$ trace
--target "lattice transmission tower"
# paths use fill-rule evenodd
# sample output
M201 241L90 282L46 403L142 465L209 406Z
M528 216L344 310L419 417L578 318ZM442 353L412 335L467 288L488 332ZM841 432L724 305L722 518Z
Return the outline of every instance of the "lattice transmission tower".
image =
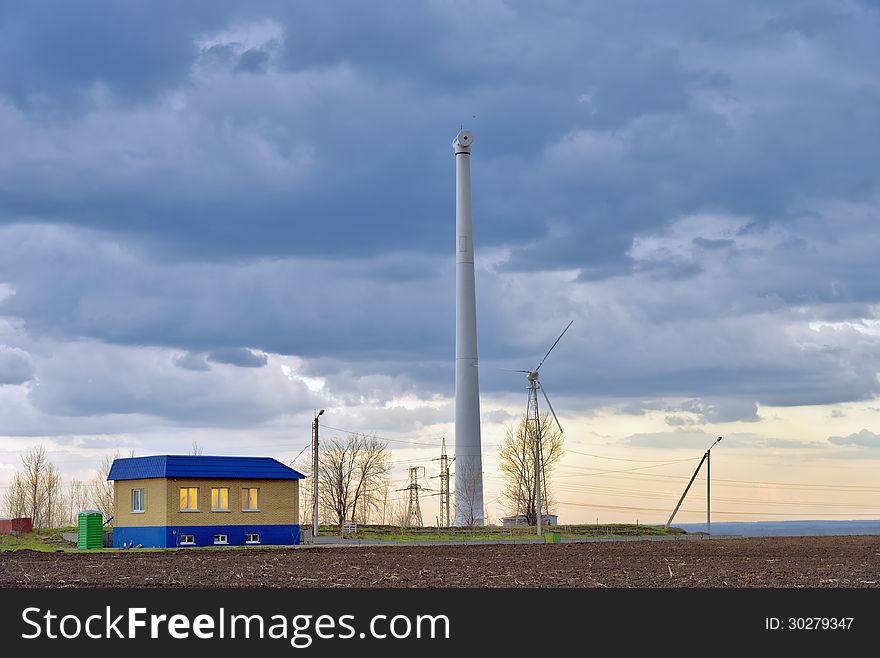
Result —
M440 508L439 523L445 527L450 527L451 523L450 504L450 490L449 461L447 456L445 438L443 438L442 442L440 462Z
M409 497L405 525L408 527L422 527L423 523L419 500L419 491L423 489L418 482L418 472L420 468L424 471L424 467L409 467L410 481L409 486L398 491L409 491Z

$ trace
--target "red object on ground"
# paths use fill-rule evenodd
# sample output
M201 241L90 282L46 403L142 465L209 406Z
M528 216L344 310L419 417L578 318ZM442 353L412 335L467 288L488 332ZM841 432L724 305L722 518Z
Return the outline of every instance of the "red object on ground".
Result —
M8 519L0 519L0 535L5 534L22 534L31 532L33 528L32 523L32 519L28 517L22 517L24 518Z

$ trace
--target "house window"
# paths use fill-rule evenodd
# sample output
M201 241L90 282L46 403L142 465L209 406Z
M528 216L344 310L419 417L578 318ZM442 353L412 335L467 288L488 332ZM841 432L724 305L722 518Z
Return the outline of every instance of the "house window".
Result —
M229 502L229 487L224 488L211 488L212 511L217 512L230 511Z
M260 535L256 533L247 533L246 536L246 544L260 544Z
M242 488L242 511L253 512L260 511L259 502L259 496L260 488Z
M181 487L179 491L180 511L185 512L195 512L199 511L198 498L199 487Z
M145 513L145 489L141 488L131 490L131 511L134 513Z
M195 540L194 535L188 534L181 534L180 537L180 546L190 546L195 545Z
M214 545L223 545L228 544L228 536L225 534L214 534Z

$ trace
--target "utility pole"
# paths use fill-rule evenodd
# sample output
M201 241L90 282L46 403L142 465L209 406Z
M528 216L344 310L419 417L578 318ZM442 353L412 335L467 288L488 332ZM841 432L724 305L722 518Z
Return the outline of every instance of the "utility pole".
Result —
M443 523L446 528L450 526L450 484L448 460L446 451L445 436L442 440L440 463L440 513L438 523Z
M313 467L312 471L313 483L313 503L312 507L313 519L313 528L312 535L315 539L318 535L318 494L319 450L319 417L326 411L323 409L314 416L312 431L313 445Z
M711 485L710 468L710 448L706 453L707 481L707 534L711 534L710 500L710 489Z
M705 460L707 464L707 533L710 533L710 502L709 498L710 490L710 482L709 461L711 449L723 439L720 435L711 446L707 449L692 476L689 482L665 526L667 529L671 524L675 515L679 509Z

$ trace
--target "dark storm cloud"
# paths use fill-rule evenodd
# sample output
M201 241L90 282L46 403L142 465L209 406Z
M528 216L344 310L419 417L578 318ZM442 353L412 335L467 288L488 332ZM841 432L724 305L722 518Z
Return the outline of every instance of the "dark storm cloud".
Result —
M209 352L207 356L207 360L212 362L237 366L247 368L260 368L266 365L268 359L266 354L258 354L251 350L244 348L223 348Z
M613 8L493 2L419 6L406 3L323 5L264 3L242 8L224 4L169 6L100 4L86 11L64 5L38 15L36 9L8 10L6 47L19 64L0 81L0 93L15 100L23 94L44 99L47 108L5 120L70 144L73 150L6 148L17 169L4 190L6 219L32 216L160 236L185 249L228 254L309 253L335 257L410 247L442 254L447 249L452 177L448 142L460 122L472 123L477 135L474 159L476 231L481 245L515 243L520 254L507 265L522 269L570 266L610 273L627 268L626 252L635 233L706 205L777 219L798 194L859 196L876 189L874 108L880 99L871 62L879 52L869 33L878 16L869 8L794 4L786 8L671 5L660 11L616 3ZM76 88L83 96L80 116L61 126L52 117L71 103L58 95L63 88Z
M545 368L550 395L638 398L629 410L662 409L671 423L757 420L756 405L824 404L877 396L880 353L875 327L880 286L876 273L878 230L878 12L871 4L825 2L610 4L502 2L446 3L208 3L24 4L0 8L0 57L17 64L0 70L0 282L15 293L0 297L0 312L22 323L21 351L29 340L88 344L90 350L156 346L174 350L165 369L148 371L156 386L182 396L164 378L225 375L224 365L263 366L261 353L301 355L303 375L325 377L342 400L385 400L390 393L450 394L453 344L453 134L463 122L475 130L473 168L480 353L485 365L531 367L570 318L574 327ZM47 355L33 357L41 384L33 400L54 413L148 413L190 419L175 400L144 401L124 388L113 404L98 404L114 375L106 374L100 386L64 392L59 367L40 367ZM485 392L511 391L522 385L487 368L480 371ZM206 415L229 404L230 393L200 407ZM252 419L281 407L254 404L246 413ZM654 401L664 397L694 400L692 409ZM17 361L16 384L32 376Z
M208 362L207 355L203 353L187 352L174 358L174 365L185 370L200 371L210 371L211 367Z
M34 365L31 356L26 352L21 349L0 345L0 386L21 384L30 380L34 374Z
M309 404L312 399L304 383L289 379L278 369L217 365L209 371L183 370L175 363L171 351L151 348L127 348L80 340L56 346L51 357L40 363L38 373L39 385L33 387L28 397L34 408L50 417L69 416L75 424L77 418L107 415L126 416L131 415L152 416L170 420L177 424L198 426L206 422L219 426L235 427L259 424L289 410L291 404Z
M159 3L139 1L124 3L96 0L73 5L43 0L23 3L4 3L0 11L0 59L15 64L0 68L0 86L7 97L37 112L62 110L94 83L104 83L133 101L150 97L164 88L184 82L194 51L192 37L195 32L224 24L228 19L219 12L204 11L207 5L171 3Z
M451 267L447 261L405 256L353 261L264 260L234 264L155 261L150 250L117 243L111 236L46 226L21 225L0 231L0 274L16 291L0 303L0 312L26 318L29 333L58 341L70 336L90 336L109 343L183 348L193 353L175 356L177 368L208 370L204 351L253 349L308 357L303 375L329 378L344 391L346 379L376 372L406 377L428 390L450 392L453 310ZM518 390L519 378L490 367L533 367L571 317L576 322L542 369L550 396L583 393L600 396L654 398L661 395L696 399L689 408L657 402L630 407L694 413L705 423L756 419L756 402L772 405L815 404L864 399L877 392L878 345L868 322L853 319L868 309L846 304L790 309L776 300L768 305L761 290L768 279L811 290L812 265L789 262L764 272L762 242L743 245L754 255L742 269L707 264L700 280L671 282L645 274L572 288L555 274L534 275L480 272L482 383L485 392ZM692 258L690 231L680 227L670 235L645 238L645 258L660 251L672 258ZM868 263L874 256L870 245L855 237L854 244L838 244L839 257ZM541 308L554 311L533 319L534 290L545 290ZM387 274L411 269L421 273L412 280ZM46 268L44 263L64 263L64 269Z
M113 344L176 347L195 352L208 352L208 361L258 366L265 362L241 345L250 345L259 350L313 357L328 355L377 365L378 360L412 359L417 353L423 363L448 356L452 336L449 315L454 296L447 283L452 275L449 263L432 258L433 276L389 277L389 270L422 272L427 266L423 258L407 255L348 261L269 259L239 263L164 262L137 245L117 243L111 236L48 226L21 225L0 230L0 280L9 280L17 292L0 302L0 314L25 317L30 334L60 340L70 336L88 336ZM195 353L176 358L177 367L200 371L210 365ZM64 262L64 268L46 268L44 262Z
M257 49L249 49L239 56L235 71L239 72L254 73L262 73L266 72L269 61L269 54L263 50Z

